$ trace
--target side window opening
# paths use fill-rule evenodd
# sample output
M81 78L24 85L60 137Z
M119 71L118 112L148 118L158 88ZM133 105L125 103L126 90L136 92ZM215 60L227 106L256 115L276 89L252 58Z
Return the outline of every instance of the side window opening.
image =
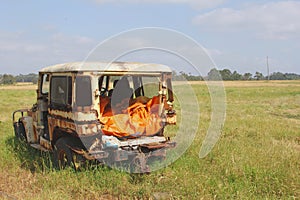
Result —
M44 94L48 94L49 90L49 85L50 87L49 80L49 75L47 74L43 74L42 81L42 83L41 90L42 94L46 95Z
M76 79L76 105L79 106L91 106L92 104L92 95L91 82L91 78L88 76L77 76Z
M158 94L159 88L159 84L160 82L158 77L152 77L148 76L150 77L143 77L143 83L141 79L141 81L143 93L143 95L151 98L151 97L159 95ZM139 78L142 79L142 77Z
M100 92L101 96L107 96L107 94L110 88L109 87L109 77L107 76L103 76L99 77L98 81L98 85Z
M71 105L72 103L72 79L71 77L63 76L53 76L51 79L51 88L50 86L51 94L50 101L54 106L57 105Z

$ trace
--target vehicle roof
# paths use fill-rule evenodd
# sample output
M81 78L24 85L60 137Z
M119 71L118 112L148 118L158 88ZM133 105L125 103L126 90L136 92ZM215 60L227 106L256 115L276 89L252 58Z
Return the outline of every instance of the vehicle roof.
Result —
M165 65L159 64L146 63L126 62L76 62L72 62L70 63L66 63L49 66L44 68L39 71L42 72L74 72L78 71L85 72L83 71L103 72L101 71L110 72L108 71L117 72L136 72L155 73L168 72L172 72L171 68Z

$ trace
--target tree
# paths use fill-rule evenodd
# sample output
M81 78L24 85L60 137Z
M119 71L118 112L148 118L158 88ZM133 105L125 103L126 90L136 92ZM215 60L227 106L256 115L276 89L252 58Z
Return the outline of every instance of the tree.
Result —
M208 73L208 78L207 76L208 80L213 80L217 81L218 80L222 80L221 74L219 72L216 68L211 69Z
M231 80L241 80L242 79L242 75L240 74L236 71L234 71L231 77Z
M230 80L264 80L268 78L267 76L265 77L262 73L258 72L257 71L254 75L248 72L247 72L242 75L235 71L232 73L229 69L217 70L216 68L212 68L208 73L206 78L209 80L216 80L214 81L223 80L225 81ZM199 81L204 79L200 76L190 74L192 73L187 73L183 71L178 72L174 71L173 70L173 74L172 79L176 81L186 81L184 80L191 81ZM300 75L293 73L287 73L275 72L270 75L270 80L300 80Z
M0 84L6 84L6 85L10 84L14 84L15 82L15 77L9 74L4 74L2 77Z
M182 71L178 72L180 73L178 75L177 72L173 70L172 75L172 80L175 81L200 81L204 79L201 76L193 75L190 73L188 73L188 74Z
M219 71L221 75L223 80L233 80L232 77L232 72L228 69L224 69Z
M255 79L256 77L256 80L263 80L264 78L263 74L259 72L256 72L254 76Z
M180 76L184 79L182 80L187 80L188 74L184 73L186 72L180 71Z
M29 73L31 74L24 75L20 74L16 76L16 82L31 82L35 84L36 82L37 84L38 79L38 75L33 73Z
M275 72L270 75L270 80L287 80L286 76L284 76L286 75L280 72Z
M284 74L286 78L286 79L291 80L300 80L300 75L293 73L286 73Z
M250 73L244 73L243 78L242 76L243 80L251 80L252 78L252 74Z

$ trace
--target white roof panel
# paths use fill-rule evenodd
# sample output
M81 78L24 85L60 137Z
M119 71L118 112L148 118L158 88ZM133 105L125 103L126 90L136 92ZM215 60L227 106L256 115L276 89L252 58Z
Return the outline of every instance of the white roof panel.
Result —
M159 64L144 63L124 62L111 62L113 63L105 62L73 62L69 63L59 64L43 68L40 72L66 72L87 71L99 72L103 71L110 72L108 71L117 72L147 72L151 73L158 72L172 72L172 71L168 66Z

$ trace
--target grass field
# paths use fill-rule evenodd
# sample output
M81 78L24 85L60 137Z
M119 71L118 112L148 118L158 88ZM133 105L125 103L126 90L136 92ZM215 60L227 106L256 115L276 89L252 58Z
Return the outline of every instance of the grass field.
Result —
M196 93L200 103L201 117L200 126L193 144L177 161L165 168L142 176L134 175L100 166L93 166L79 172L69 169L58 171L52 168L50 153L42 153L28 147L14 138L11 115L15 109L30 107L35 101L36 95L35 86L0 86L0 199L140 199L278 199L300 199L300 81L276 81L264 82L248 81L250 82L224 82L227 98L227 108L226 119L221 138L211 153L203 159L199 159L198 154L209 124L210 116L210 97L205 84L192 82L192 86Z

